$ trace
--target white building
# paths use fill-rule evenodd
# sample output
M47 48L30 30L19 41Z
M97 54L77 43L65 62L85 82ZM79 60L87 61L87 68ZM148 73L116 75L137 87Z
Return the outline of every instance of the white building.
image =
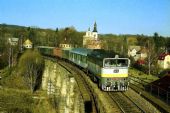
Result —
M128 50L128 54L129 58L130 56L134 58L135 61L140 60L138 59L143 60L147 57L147 49L145 47L139 46L129 46Z
M164 53L160 55L159 54L158 63L159 67L163 69L170 69L170 53L168 54L169 53Z
M31 41L28 39L23 43L24 48L29 49L31 49L33 45Z
M10 45L14 46L18 45L19 38L9 38L8 40Z
M93 31L90 31L90 27L87 32L86 30L86 33L83 37L83 47L94 49L100 49L101 47L101 40L100 42L98 38L97 25L95 21Z

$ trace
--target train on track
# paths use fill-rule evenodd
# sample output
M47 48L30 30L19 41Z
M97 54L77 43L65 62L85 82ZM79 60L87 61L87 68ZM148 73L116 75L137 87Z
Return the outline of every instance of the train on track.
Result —
M97 82L100 89L104 91L124 91L128 90L129 83L128 76L128 69L130 62L130 61L128 58L120 57L116 54L114 52L108 51L101 49L97 49L77 48L60 48L54 47L40 46L35 47L40 51L41 54L59 58L69 61L73 63L82 68L88 72L92 79L92 80Z

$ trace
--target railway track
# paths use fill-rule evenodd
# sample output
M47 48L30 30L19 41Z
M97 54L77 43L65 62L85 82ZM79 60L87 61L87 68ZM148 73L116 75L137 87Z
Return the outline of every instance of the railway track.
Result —
M144 102L142 101L141 101L140 97L134 95L132 96L137 98L135 99L128 95L132 95L133 94L129 94L131 92L127 91L127 92L101 92L101 94L105 94L109 96L105 96L105 99L110 101L108 105L113 107L109 107L110 110L107 111L107 109L108 107L100 103L101 104L98 104L99 100L97 99L95 94L93 91L95 90L91 88L91 87L87 81L87 75L79 68L73 64L71 64L61 60L57 60L59 61L57 63L61 65L61 66L67 70L74 76L80 91L82 97L84 101L84 105L85 111L87 113L108 113L108 112L109 111L111 111L110 113L114 113L112 111L123 112L124 113L147 113L144 111L145 110L149 113L149 112L140 104ZM101 109L104 109L103 112ZM139 99L140 103L138 101ZM142 108L144 108L144 110L143 110ZM114 107L117 106L119 107ZM98 107L103 107L101 108ZM149 110L152 111L154 110ZM106 109L105 108L104 107L105 107L106 107ZM107 97L109 98L106 98ZM116 109L118 110L115 110Z
M143 90L145 90L145 86L146 86L150 83L136 77L129 76L131 77L129 77L130 80L130 84L139 88Z
M144 113L146 112L131 99L122 92L108 92L108 94L117 105L123 113Z

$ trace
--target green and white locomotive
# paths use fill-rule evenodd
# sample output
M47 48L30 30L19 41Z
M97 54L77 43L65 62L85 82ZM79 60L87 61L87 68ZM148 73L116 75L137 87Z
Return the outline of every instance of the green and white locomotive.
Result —
M128 69L130 62L128 58L121 58L113 52L109 52L104 50L98 49L100 50L95 49L97 50L93 50L89 55L88 53L88 59L87 61L88 67L87 67L90 72L93 73L94 76L97 80L99 86L102 90L107 91L124 91L128 90L128 84L129 86L128 77Z

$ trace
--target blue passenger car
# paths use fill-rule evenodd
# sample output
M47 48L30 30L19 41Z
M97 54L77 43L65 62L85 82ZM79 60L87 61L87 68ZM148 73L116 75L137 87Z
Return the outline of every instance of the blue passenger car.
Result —
M62 48L62 58L65 59L69 60L69 52L73 49L71 48Z
M86 69L88 65L87 64L87 58L88 52L89 54L92 50L91 49L81 48L75 48L71 50L69 56L69 60L81 67L85 68Z

